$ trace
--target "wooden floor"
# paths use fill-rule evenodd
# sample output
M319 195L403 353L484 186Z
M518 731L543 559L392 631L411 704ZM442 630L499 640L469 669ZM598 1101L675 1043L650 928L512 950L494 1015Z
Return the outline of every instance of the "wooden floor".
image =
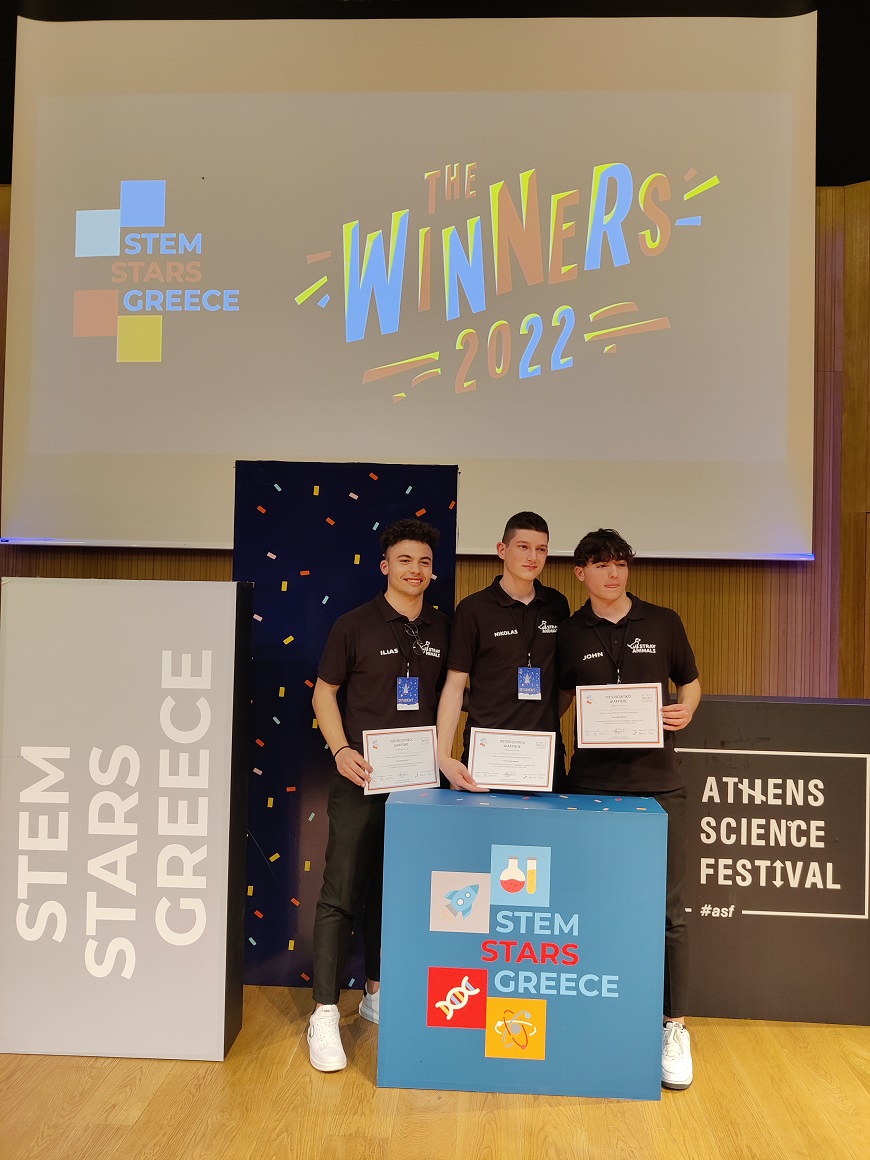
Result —
M0 1055L0 1159L5 1160L225 1160L454 1160L540 1160L561 1158L607 1160L866 1160L870 1155L870 1028L699 1019L692 1022L696 1080L688 1092L663 1094L661 1103L376 1089L375 1082L377 1029L357 1016L358 992L343 995L344 1036L350 1064L345 1072L324 1076L309 1067L304 1032L311 1004L308 991L247 987L244 1028L224 1064Z

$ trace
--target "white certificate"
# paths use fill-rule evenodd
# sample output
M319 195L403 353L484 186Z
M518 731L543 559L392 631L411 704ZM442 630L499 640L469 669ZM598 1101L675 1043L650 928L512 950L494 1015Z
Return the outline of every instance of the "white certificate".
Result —
M657 682L648 684L636 683L576 686L577 722L577 748L660 748L664 745L661 685Z
M538 731L503 730L471 728L468 769L475 783L486 788L509 789L552 790L556 736L554 732Z
M371 779L364 789L366 795L426 788L438 788L440 783L437 759L436 728L432 726L405 729L363 730L363 750L365 759L372 767Z

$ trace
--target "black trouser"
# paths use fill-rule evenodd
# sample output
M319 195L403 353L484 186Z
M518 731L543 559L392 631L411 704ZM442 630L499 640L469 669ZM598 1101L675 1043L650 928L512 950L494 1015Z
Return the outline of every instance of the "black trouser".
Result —
M315 1003L337 1004L348 956L355 912L363 902L363 934L366 978L379 982L380 974L381 921L383 875L385 794L366 797L361 788L337 773L330 788L328 803L329 832L322 888L315 913L313 961Z
M685 786L675 790L652 795L668 815L665 949L663 1014L668 1018L682 1018L687 1012L688 967L688 928L684 903L684 891L686 856L687 790Z
M683 899L684 893L686 850L687 790L685 786L674 790L656 794L633 793L617 791L617 796L640 796L653 797L668 815L666 878L665 938L663 1013L667 1019L684 1017L687 1009L688 967L688 929ZM615 791L588 791L571 787L570 792L614 793Z

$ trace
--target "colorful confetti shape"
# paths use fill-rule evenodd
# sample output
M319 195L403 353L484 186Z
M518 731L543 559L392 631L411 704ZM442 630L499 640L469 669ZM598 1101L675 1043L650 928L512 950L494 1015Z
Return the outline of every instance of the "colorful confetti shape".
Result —
M299 306L310 298L328 282L328 276L325 276L312 284L295 297L294 300Z
M260 513L265 514L267 509L264 507L258 504L257 509Z
M286 646L287 645L292 642L296 638L292 635L287 636L289 637L284 638L283 642Z
M441 367L436 368L424 371L414 377L411 382L411 388L416 387L428 379L441 376L442 372Z
M280 853L277 852L270 856L269 860L270 862L274 862L280 859Z
M362 381L363 385L409 371L413 371L433 361L437 362L440 357L440 351L431 353L367 369L363 374Z
M686 201L716 186L720 183L718 176L714 176L690 190L683 195L683 200Z
M426 509L424 508L420 508L415 514L417 518L419 518L426 514Z

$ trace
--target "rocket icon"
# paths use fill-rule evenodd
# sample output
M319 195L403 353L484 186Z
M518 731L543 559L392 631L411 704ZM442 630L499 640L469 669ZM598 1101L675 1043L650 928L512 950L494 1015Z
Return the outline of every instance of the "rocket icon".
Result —
M462 889L450 890L445 896L448 911L454 916L462 914L463 919L467 917L479 892L479 884L474 884Z

